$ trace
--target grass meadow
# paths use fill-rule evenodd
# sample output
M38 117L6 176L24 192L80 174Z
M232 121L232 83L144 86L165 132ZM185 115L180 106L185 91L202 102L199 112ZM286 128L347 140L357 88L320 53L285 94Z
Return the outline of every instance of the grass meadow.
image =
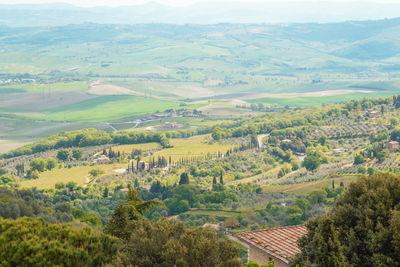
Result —
M105 172L104 175L112 173L115 169L126 168L126 164L105 164L107 165L86 166L82 166L70 168L57 168L50 171L46 171L40 174L39 179L33 180L25 180L20 183L22 187L36 187L39 189L49 189L54 188L55 184L60 183L76 182L78 185L83 186L89 182L90 178L89 171L96 168L103 170Z
M167 158L171 157L173 161L176 161L182 159L194 157L205 156L209 153L212 154L216 154L219 152L224 153L228 150L234 147L234 145L214 143L207 143L212 140L210 135L200 135L188 138L170 139L170 142L173 147L156 152L153 155L154 157L163 156ZM150 156L149 158L146 160L150 160Z

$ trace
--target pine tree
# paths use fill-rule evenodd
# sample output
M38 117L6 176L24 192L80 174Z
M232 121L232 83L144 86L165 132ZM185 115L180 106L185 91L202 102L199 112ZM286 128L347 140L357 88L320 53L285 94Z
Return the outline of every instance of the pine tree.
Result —
M114 211L109 221L105 227L104 232L125 240L129 238L129 231L127 228L128 223L131 221L136 221L143 218L144 214L154 207L163 206L163 203L154 200L144 201L138 196L135 189L129 188L127 196L127 203L120 203L118 207Z
M220 176L220 184L224 184L223 177L223 173L221 169Z

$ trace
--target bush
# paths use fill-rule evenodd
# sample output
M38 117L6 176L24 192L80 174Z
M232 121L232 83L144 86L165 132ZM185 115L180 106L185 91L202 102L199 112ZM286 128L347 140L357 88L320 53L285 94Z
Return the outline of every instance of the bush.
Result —
M130 231L128 240L123 246L114 264L118 266L191 266L196 267L207 266L224 267L222 266L240 267L242 264L239 258L239 250L230 240L220 240L214 230L209 228L197 228L187 227L182 223L164 219L158 222L146 220L133 221L129 227Z
M31 170L34 171L43 172L46 168L46 160L45 160L41 158L35 158L31 160L30 165Z
M78 148L74 148L72 151L72 157L77 160L81 159L83 154L83 153L82 149Z
M6 219L0 219L0 257L2 264L13 266L37 266L41 265L46 266L100 266L111 262L112 258L116 255L118 242L117 239L95 231L88 227L82 228L75 228L69 225L63 224L50 224L41 219L26 218L16 219L18 220Z
M62 150L59 150L57 154L57 158L61 161L65 161L69 158L70 154L70 152L69 151L65 149L60 149Z
M57 161L53 158L48 158L46 161L46 168L49 170L51 170L55 168L56 166L57 168Z

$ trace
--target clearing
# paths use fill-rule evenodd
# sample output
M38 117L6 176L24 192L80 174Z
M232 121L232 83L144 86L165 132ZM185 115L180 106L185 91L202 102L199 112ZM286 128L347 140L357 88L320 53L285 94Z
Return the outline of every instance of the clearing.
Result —
M140 92L133 91L124 87L110 84L103 84L102 81L95 81L90 84L90 88L89 92L90 94L99 95L145 95L142 93L138 93Z

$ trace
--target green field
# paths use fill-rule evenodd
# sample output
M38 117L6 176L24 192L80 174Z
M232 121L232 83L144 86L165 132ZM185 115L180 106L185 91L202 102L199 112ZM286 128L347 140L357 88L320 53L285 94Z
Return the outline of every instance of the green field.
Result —
M55 121L66 121L89 122L97 122L117 120L127 117L133 117L160 112L170 109L177 109L181 107L179 102L161 100L136 96L103 96L62 107L46 110L44 115L34 115L33 118ZM195 109L201 107L201 105L189 105L184 108L191 109Z
M209 143L211 139L210 135L201 135L188 138L171 139L170 142L173 147L172 148L164 149L153 154L154 157L163 156L167 158L167 160L170 156L172 160L175 161L182 159L194 157L205 157L208 153L216 155L219 152L224 153L228 150L235 147L232 145L224 145L216 143ZM151 156L147 159L150 160Z
M19 84L3 86L0 86L0 93L1 93L7 90L15 90L21 92L45 93L47 94L49 93L63 91L67 92L74 91L85 91L89 90L89 86L87 82L58 82L60 83L40 84L37 83Z
M336 95L319 97L315 96L305 97L276 97L253 99L247 99L246 101L250 103L260 103L265 104L269 106L277 106L284 107L282 106L297 107L303 107L316 106L326 104L332 104L343 103L351 100L355 100L364 98L379 97L386 97L394 94L398 94L400 91L379 91L381 92L361 93L356 93L340 94Z
M113 149L114 151L118 151L126 153L130 153L134 150L140 150L145 151L149 150L160 149L161 147L162 146L158 143L146 143L144 144L140 144L124 145L114 146Z

